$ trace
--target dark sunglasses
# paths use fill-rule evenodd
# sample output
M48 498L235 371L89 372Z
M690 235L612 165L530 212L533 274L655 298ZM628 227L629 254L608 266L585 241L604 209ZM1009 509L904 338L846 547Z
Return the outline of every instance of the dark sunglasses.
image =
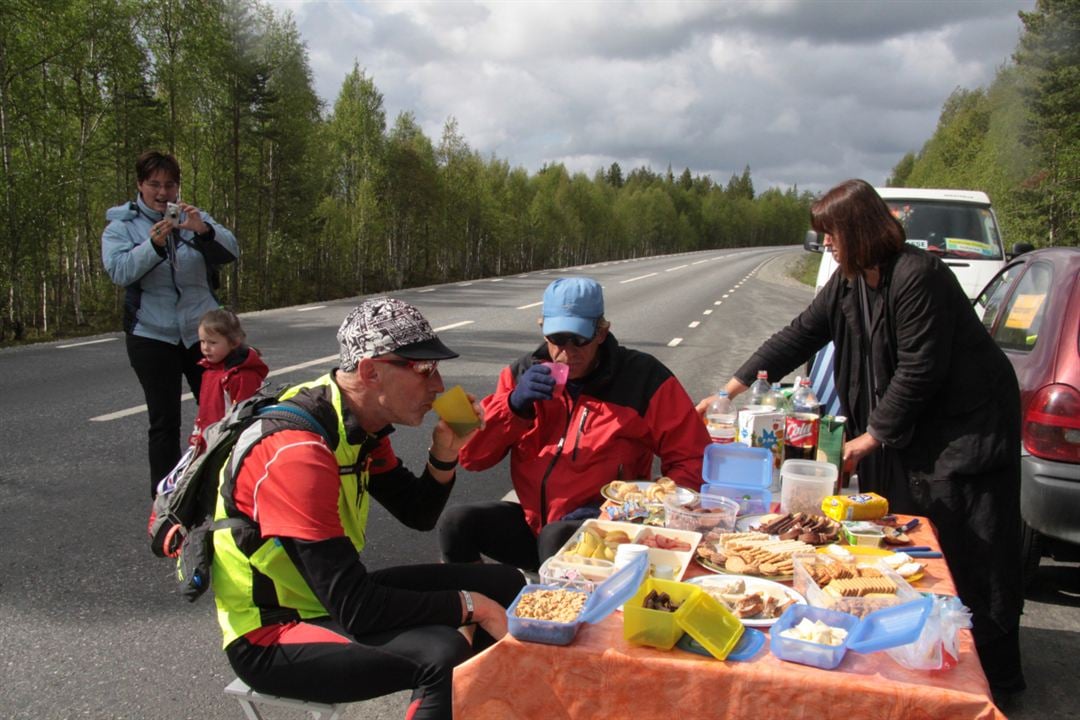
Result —
M570 343L579 348L583 347L594 341L596 337L595 333L591 336L587 338L581 336L573 333L558 333L545 336L546 341L558 347L563 347Z
M393 357L376 357L372 360L385 363L399 367L407 367L411 369L415 372L426 377L433 375L437 371L439 361L435 360L409 360Z

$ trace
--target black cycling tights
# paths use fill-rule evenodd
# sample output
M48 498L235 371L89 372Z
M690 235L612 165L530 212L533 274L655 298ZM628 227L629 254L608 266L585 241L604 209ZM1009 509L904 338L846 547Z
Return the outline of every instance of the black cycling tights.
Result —
M474 653L465 637L456 628L433 625L412 627L354 637L328 617L287 624L268 643L241 637L226 648L227 658L240 679L259 692L326 703L360 701L408 689L414 689L406 720L424 720L452 717L452 668ZM418 590L469 589L508 605L525 580L515 568L495 565L423 565L392 568L372 573L372 578L383 584ZM490 644L491 638L477 628L476 650Z

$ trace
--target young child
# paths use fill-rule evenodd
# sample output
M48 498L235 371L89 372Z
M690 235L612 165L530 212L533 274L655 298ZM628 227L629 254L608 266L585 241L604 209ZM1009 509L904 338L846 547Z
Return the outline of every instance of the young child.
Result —
M203 358L199 364L205 369L202 378L198 412L190 443L194 446L201 442L203 429L224 417L232 405L253 395L263 383L268 373L268 369L256 350L244 344L246 336L235 313L223 308L206 312L200 320L198 331Z

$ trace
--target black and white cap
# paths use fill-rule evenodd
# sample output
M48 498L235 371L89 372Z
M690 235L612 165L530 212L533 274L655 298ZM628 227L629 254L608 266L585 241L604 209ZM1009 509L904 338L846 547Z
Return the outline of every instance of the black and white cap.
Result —
M341 324L337 336L340 346L340 368L347 373L355 370L360 360L392 353L404 358L414 360L441 360L455 358L459 355L449 349L438 339L430 325L417 308L407 303L390 297L378 297L366 301L352 310Z

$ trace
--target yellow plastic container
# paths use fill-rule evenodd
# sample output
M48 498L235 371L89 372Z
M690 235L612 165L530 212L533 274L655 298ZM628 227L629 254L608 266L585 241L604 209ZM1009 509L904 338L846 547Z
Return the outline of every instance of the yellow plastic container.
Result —
M873 520L880 518L888 513L888 503L887 499L873 492L868 492L850 496L836 495L826 497L822 502L822 510L826 516L838 521Z
M687 600L676 614L676 620L680 626L717 659L724 660L738 643L744 632L744 627L739 618L732 613L718 601L706 592L701 592Z
M680 611L687 600L703 593L698 587L689 584L653 578L649 578L641 586L633 597L625 603L623 608L624 624L624 639L631 644L645 645L662 649L671 649L684 633L676 618L676 613L643 608L644 598L653 590L668 593L674 603L680 606Z
M742 637L744 628L739 619L708 594L693 585L652 578L646 580L632 599L624 603L624 637L630 644L645 645L667 650L674 646L684 633L688 633L717 659L724 660ZM660 592L666 592L679 607L675 612L644 609L643 603L646 596L654 589Z

